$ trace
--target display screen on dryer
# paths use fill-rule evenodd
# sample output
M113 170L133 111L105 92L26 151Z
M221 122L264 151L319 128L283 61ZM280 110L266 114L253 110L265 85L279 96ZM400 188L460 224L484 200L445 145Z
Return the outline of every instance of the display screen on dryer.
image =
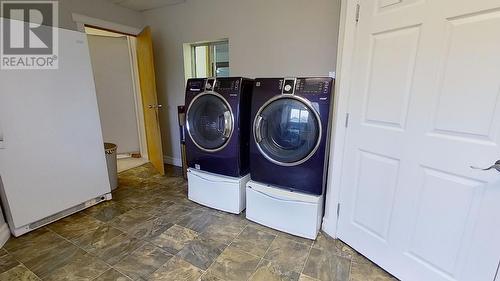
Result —
M224 80L220 79L222 80L217 80L217 88L226 89L231 89L233 85L234 81L230 80Z
M203 81L189 81L188 88L189 91L193 91L197 92L202 90L203 88Z
M308 92L312 92L319 91L321 92L323 85L323 83L321 82L311 82L309 83L304 83L303 87L303 91Z

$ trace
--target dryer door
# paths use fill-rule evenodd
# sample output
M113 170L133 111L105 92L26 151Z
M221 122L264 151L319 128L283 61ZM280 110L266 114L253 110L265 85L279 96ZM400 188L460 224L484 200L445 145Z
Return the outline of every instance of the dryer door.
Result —
M226 100L219 94L215 92L205 92L198 95L194 98L189 106L186 114L187 124L187 130L190 137L196 146L202 150L209 152L214 152L223 149L227 144L234 130L234 119L232 111Z
M319 115L308 100L297 96L280 95L268 101L258 112L254 121L254 138L258 148L264 157L276 164L284 166L291 166L298 165L306 161L315 153L319 146L322 133L320 119Z

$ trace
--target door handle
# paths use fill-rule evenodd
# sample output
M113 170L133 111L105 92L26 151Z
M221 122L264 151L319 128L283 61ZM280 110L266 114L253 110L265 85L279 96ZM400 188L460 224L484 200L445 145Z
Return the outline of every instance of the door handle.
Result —
M160 109L164 108L163 107L161 104L153 105L152 104L148 105L148 108L151 109L155 108Z
M224 113L224 129L223 134L225 138L229 138L231 133L231 130L233 125L232 123L231 112L227 111L225 112Z
M155 108L160 109L164 108L163 107L161 104L153 105L152 104L148 105L148 108L151 109Z
M263 118L260 114L256 119L255 126L254 131L255 129L255 134L256 142L259 143L262 141L261 128L261 124L263 120Z
M498 170L496 171L500 172L500 160L499 160L495 162L495 164L487 168L482 168L473 166L469 166L473 169L477 169L481 170L486 171L493 169Z

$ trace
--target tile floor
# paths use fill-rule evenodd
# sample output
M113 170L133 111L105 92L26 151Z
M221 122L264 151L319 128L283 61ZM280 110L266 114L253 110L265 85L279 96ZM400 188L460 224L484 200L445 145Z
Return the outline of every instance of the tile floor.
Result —
M186 183L175 168L167 166L167 176L160 176L153 171L151 165L147 164L121 173L119 177L119 187L113 194L113 200L98 205L18 238L11 238L0 251L0 280L122 280L175 280L212 281L253 280L270 281L274 280L327 281L343 280L368 281L397 280L338 240L334 240L321 233L316 241L296 237L256 224L245 219L244 215L232 215L201 206L186 199Z

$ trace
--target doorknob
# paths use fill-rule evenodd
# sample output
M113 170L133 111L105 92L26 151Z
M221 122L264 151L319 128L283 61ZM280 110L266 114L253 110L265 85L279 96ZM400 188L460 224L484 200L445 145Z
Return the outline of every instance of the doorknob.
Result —
M149 110L150 109L154 108L154 106L150 104L151 105L148 105Z
M157 107L158 109L162 109L162 105L160 104L158 104Z
M471 166L472 169L477 169L485 171L493 169L498 170L496 171L500 172L500 160L499 160L495 162L495 164L487 168L482 168Z

